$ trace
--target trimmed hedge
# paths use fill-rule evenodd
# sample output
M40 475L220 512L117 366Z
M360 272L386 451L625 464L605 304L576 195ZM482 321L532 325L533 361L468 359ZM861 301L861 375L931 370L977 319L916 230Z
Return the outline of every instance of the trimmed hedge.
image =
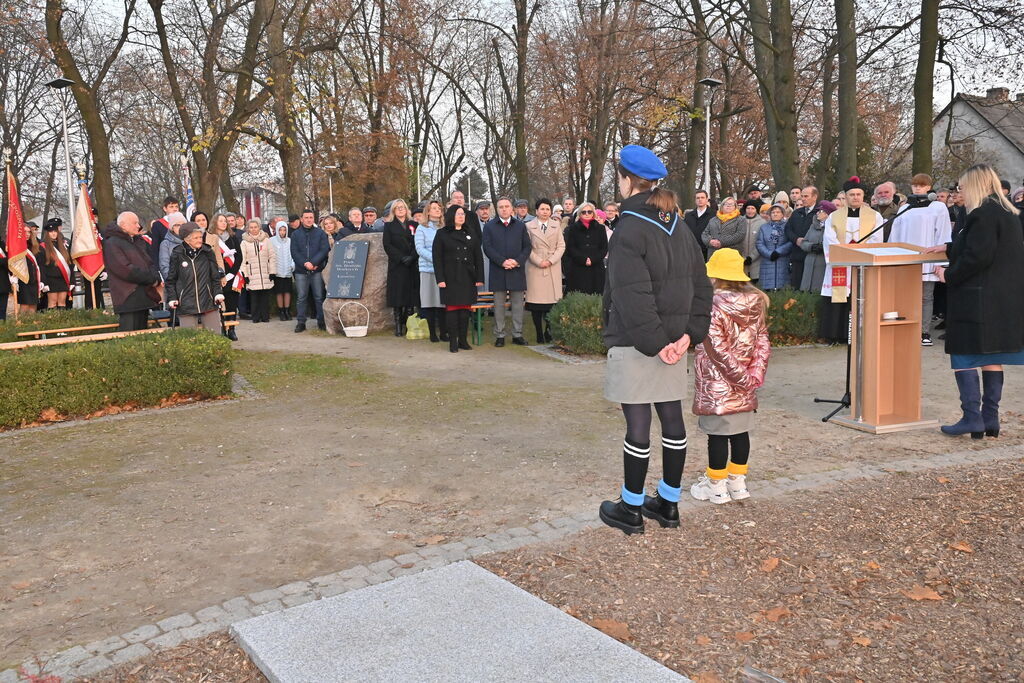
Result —
M606 349L603 339L602 295L593 294L569 293L555 304L549 314L552 335L555 342L572 353L581 354L606 354Z
M54 309L30 315L22 315L16 323L12 314L6 321L0 321L0 343L12 342L22 340L17 337L17 333L21 332L78 327L93 325L114 323L118 323L118 316L110 311L77 309Z
M40 421L49 422L88 415L113 407L140 407L157 405L176 396L185 396L202 399L226 395L231 392L232 349L230 341L217 333L189 329L96 342L86 342L50 347L31 348L20 351L0 352L0 375L4 389L3 399L0 403L0 429L16 428Z
M602 296L573 293L566 296L553 307L549 315L553 337L558 344L570 352L578 354L603 354L607 351L603 341ZM811 343L817 341L818 309L821 297L817 293L798 291L787 288L767 293L770 300L767 320L772 346L784 346Z

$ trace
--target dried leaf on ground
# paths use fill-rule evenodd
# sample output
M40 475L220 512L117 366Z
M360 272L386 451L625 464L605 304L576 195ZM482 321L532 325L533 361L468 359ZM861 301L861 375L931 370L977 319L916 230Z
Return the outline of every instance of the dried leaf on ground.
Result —
M761 565L760 569L765 572L770 572L774 571L777 567L779 563L779 558L775 557L771 557L764 560Z
M622 641L632 641L633 637L629 630L628 625L622 622L610 619L603 619L599 618L591 621L590 624L607 635Z
M438 534L434 534L424 538L419 541L425 545L435 545L439 544L445 540L445 536Z
M724 679L720 677L716 672L706 671L696 674L693 678L694 683L724 683Z
M734 635L735 640L739 642L748 642L752 641L755 637L753 633L749 632L736 632Z
M712 640L711 638L705 635L698 635L695 640L697 645L705 646L711 644Z
M951 482L950 481L950 479L946 477L942 476L941 476L937 478L938 483L943 483L943 484Z
M956 550L966 553L974 553L973 549L970 544L965 541L960 541L960 542L949 544L949 548Z
M899 592L909 598L916 601L927 600L943 600L942 596L940 595L934 590L930 588L918 585L915 585L913 588L908 590L904 589Z
M775 623L784 617L792 616L793 613L785 606L778 606L764 612L765 618L770 622Z
M854 637L853 642L864 647L867 647L871 645L872 641L870 638L861 636L863 637Z
M880 565L876 562L872 560L865 564L864 568L872 571L876 571L880 569Z

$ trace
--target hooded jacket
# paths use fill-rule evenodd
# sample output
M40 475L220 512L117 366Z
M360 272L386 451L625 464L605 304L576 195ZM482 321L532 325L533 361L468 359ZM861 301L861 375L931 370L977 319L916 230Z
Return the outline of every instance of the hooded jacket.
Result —
M160 243L158 268L162 278L166 281L168 277L171 253L173 249L182 243L181 238L172 231L168 230Z
M710 326L706 339L696 347L694 361L695 387L693 411L697 415L725 415L754 411L758 405L756 391L764 382L770 351L765 305L762 294L756 291L740 292L728 290L717 290L714 295Z
M654 357L662 348L688 334L692 344L699 344L705 337L709 326L712 290L700 248L692 233L676 213L662 214L656 206L645 203L652 193L644 192L625 199L620 207L620 219L610 241L603 303L604 319L604 339L607 346L631 346L648 356Z

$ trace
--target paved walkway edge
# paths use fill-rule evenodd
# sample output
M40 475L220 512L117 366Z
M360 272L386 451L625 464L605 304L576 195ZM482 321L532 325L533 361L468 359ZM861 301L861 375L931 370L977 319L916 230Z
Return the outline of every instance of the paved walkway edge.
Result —
M30 674L47 673L68 680L99 673L104 670L227 628L236 622L387 581L486 554L510 550L532 544L558 540L582 530L601 526L594 510L589 509L574 515L549 521L539 521L526 527L516 527L441 545L426 546L409 553L317 577L243 595L192 613L184 613L138 627L128 632L64 650L58 653L34 657L21 665ZM990 448L899 460L884 464L868 464L798 476L751 482L752 495L757 499L770 499L801 490L815 490L840 482L874 478L897 473L911 473L948 467L1024 458L1024 454L1018 446L997 446ZM18 683L23 680L15 668L0 672L0 683ZM693 510L707 505L686 496L679 504L681 511Z

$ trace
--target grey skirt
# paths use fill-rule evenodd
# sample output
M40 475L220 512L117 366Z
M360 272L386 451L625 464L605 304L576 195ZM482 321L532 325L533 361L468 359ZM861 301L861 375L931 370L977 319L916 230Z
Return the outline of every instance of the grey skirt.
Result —
M435 274L431 272L420 272L420 305L424 308L442 308L439 286L438 288Z
M698 415L698 428L707 435L733 435L751 431L754 419L754 412L747 412L724 415Z
M634 347L612 347L607 354L607 366L604 393L605 398L611 402L630 404L645 404L684 400L686 396L687 380L687 368L685 359L674 365L668 365L657 356L649 357L641 353Z

